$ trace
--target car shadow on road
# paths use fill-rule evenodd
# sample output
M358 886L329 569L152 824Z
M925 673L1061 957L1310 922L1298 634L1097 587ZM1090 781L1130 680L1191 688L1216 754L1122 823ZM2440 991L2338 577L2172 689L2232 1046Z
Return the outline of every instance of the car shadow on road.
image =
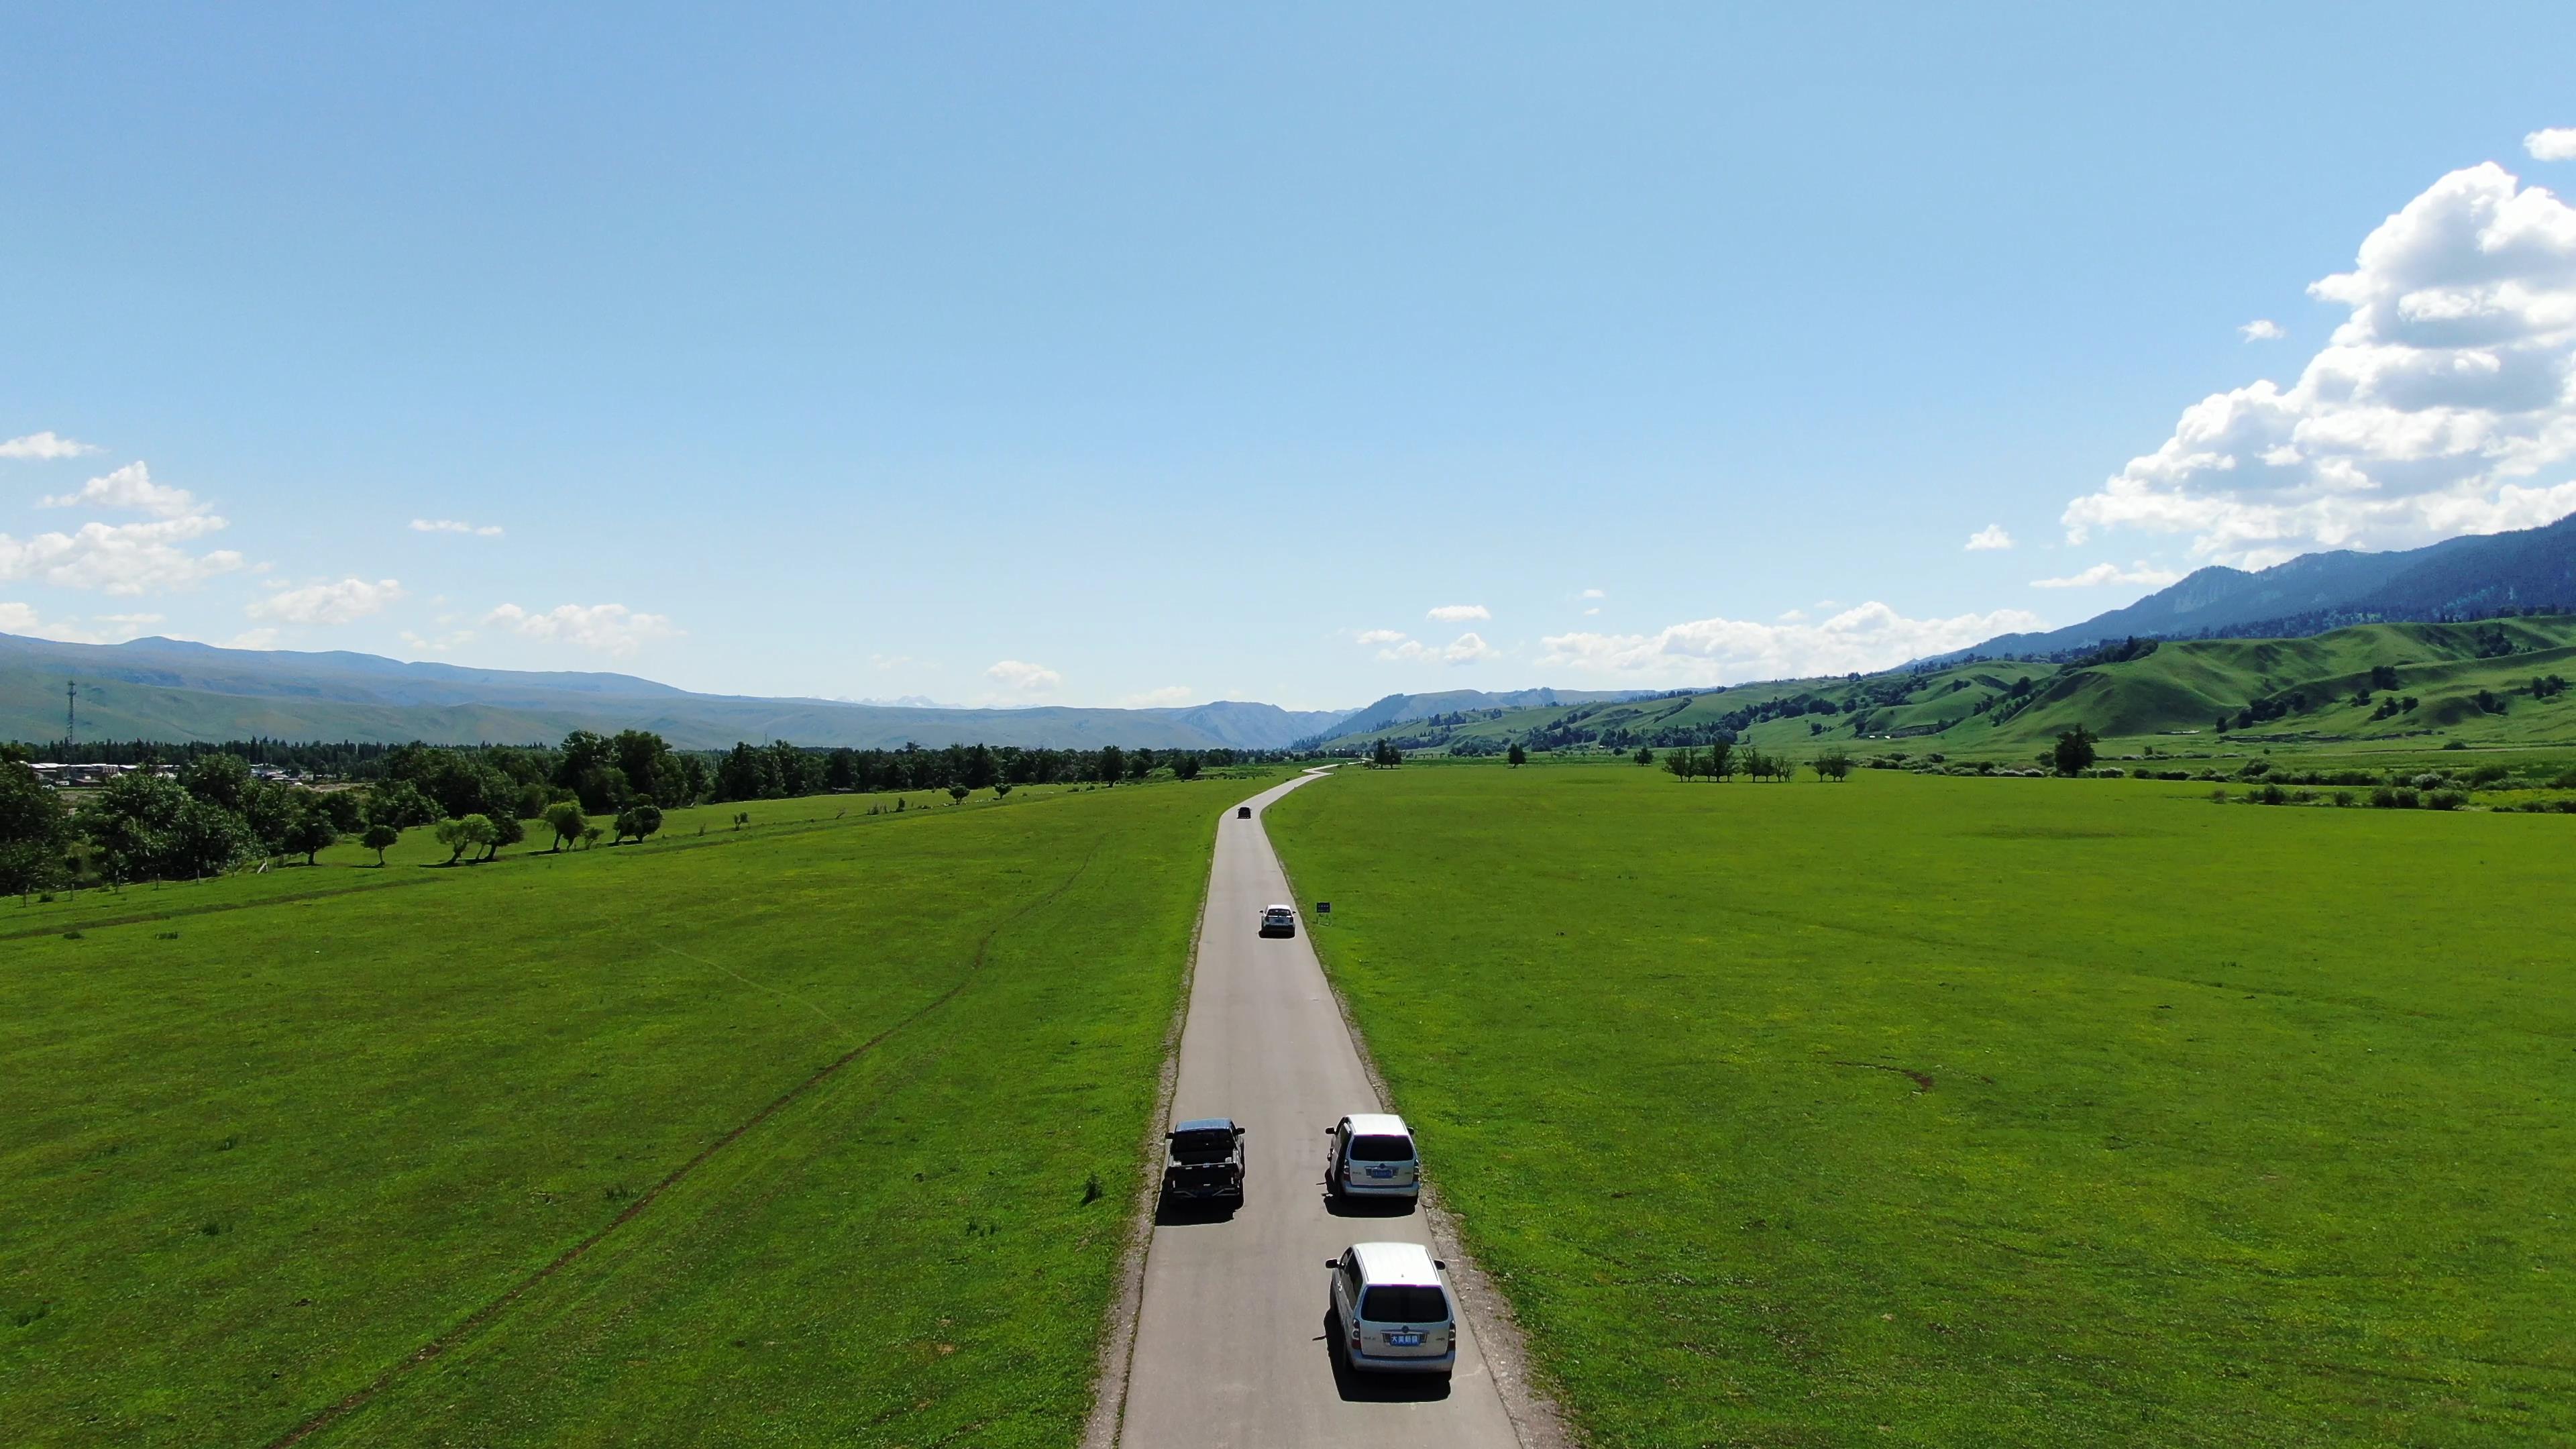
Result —
M1345 1402L1435 1402L1447 1399L1451 1393L1451 1378L1445 1374L1392 1372L1368 1373L1353 1371L1341 1350L1343 1335L1338 1310L1329 1307L1324 1319L1322 1346L1330 1362L1337 1394Z
M1163 1194L1158 1196L1154 1220L1156 1226L1177 1226L1222 1224L1231 1221L1236 1215L1240 1205L1236 1200L1228 1198L1197 1198Z
M1336 1194L1326 1189L1321 1192L1326 1210L1331 1216L1347 1218L1397 1218L1413 1215L1417 1205L1416 1200L1408 1197L1356 1197Z

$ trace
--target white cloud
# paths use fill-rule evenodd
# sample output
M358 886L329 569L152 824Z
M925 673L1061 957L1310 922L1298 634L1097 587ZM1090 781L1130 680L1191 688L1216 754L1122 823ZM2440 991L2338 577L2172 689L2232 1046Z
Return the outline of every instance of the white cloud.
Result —
M50 620L42 617L34 606L20 602L0 602L0 633L62 642L85 643L110 643L135 636L129 631L110 634L83 627L69 620Z
M2014 547L2014 541L2009 533L1999 524L1991 524L1969 537L1965 545L1965 551L1984 551L2009 550Z
M281 631L272 627L260 627L241 632L226 640L221 647L248 650L272 650L278 646Z
M179 518L203 513L203 508L188 491L152 482L146 463L138 461L89 480L79 491L41 498L40 507L93 507L141 512L164 518Z
M1485 606L1477 604L1435 606L1425 614L1428 619L1439 622L1464 622L1474 620L1490 620L1492 616Z
M2287 336L2286 330L2270 319L2258 318L2238 328L2242 338L2247 342L2278 340Z
M2265 380L2208 397L2184 411L2170 439L2064 510L2068 541L2082 544L2096 528L2191 534L2194 556L2257 567L2318 547L2404 548L2448 536L2540 525L2576 509L2576 209L2490 162L2445 175L2364 239L2354 270L2317 281L2310 293L2351 311L2290 388Z
M51 460L73 457L100 451L97 446L62 437L50 431L40 432L0 441L0 459L27 460Z
M1380 661L1422 663L1433 662L1451 665L1461 665L1503 657L1503 652L1490 645L1474 632L1463 633L1446 646L1430 646L1395 631L1367 631L1361 638L1362 643L1385 643L1376 656Z
M2524 136L2524 147L2534 159L2544 161L2559 161L2576 160L2576 127L2560 127L2537 130Z
M352 576L339 581L318 583L302 588L282 590L252 602L246 609L248 616L291 623L330 625L344 624L377 612L404 595L397 580L385 579L371 583Z
M505 530L499 525L477 526L465 521L446 519L435 520L415 518L407 525L411 530L426 533L446 533L493 537L502 536Z
M1604 599L1607 595L1601 588L1587 588L1579 592L1578 598L1592 600Z
M1363 646L1394 643L1406 640L1408 636L1402 631L1387 629L1373 629L1358 632L1355 636L1355 641Z
M2142 560L2125 570L2110 562L2099 563L2070 576L2033 580L2032 587L2053 589L2102 586L2111 584L2140 585L2160 588L2178 581L2181 574L2156 568Z
M987 676L1022 694L1034 694L1050 691L1061 685L1063 678L1060 672L1037 664L1008 659L995 662L985 671Z
M1776 622L1787 623L1803 622L1810 616L1802 609L1792 608L1776 616Z
M475 638L474 630L466 629L435 637L424 636L410 631L402 631L399 637L416 651L442 653L449 652Z
M122 628L140 628L159 624L165 621L165 615L149 612L96 615L96 621Z
M1571 633L1543 638L1540 664L1647 684L1699 684L1882 670L1916 657L1959 649L1997 634L2045 627L2036 614L2012 609L1940 619L1907 619L1883 603L1868 602L1817 623L1791 622L1771 624L1715 618L1672 625L1654 634Z
M1122 707L1137 708L1174 707L1190 704L1195 692L1190 686L1175 684L1152 689L1128 696L1121 701Z
M228 527L226 520L211 513L187 491L154 483L145 464L138 462L93 479L77 492L40 499L48 508L84 505L154 514L150 521L125 524L87 523L72 533L48 532L22 540L0 533L0 579L38 578L63 587L99 589L112 594L130 595L188 586L244 566L241 554L226 549L195 555L177 546Z
M563 605L544 613L532 613L513 603L505 603L484 616L482 623L508 629L530 638L566 642L587 650L622 657L632 655L646 642L679 635L667 616L631 611L621 604Z

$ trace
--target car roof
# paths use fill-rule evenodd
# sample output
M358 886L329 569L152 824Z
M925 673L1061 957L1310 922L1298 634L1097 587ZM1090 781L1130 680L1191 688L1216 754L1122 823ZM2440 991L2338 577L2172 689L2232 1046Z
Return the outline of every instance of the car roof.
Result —
M1176 1124L1172 1130L1177 1132L1222 1131L1231 1132L1235 1126L1229 1118L1203 1118L1183 1121Z
M1350 1250L1358 1260L1363 1280L1370 1285L1438 1285L1441 1281L1428 1249L1420 1244L1408 1242L1369 1242L1353 1244Z
M1265 912L1284 912L1293 913L1293 907L1286 904L1272 904L1264 908Z
M1351 1115L1347 1120L1354 1135L1385 1135L1410 1137L1411 1133L1401 1117L1394 1114L1368 1113Z

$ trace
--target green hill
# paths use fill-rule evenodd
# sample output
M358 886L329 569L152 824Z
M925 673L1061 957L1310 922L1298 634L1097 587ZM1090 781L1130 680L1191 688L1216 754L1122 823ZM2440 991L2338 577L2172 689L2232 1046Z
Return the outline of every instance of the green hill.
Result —
M2064 665L1978 659L1879 674L1766 682L1631 700L1436 715L1332 740L1332 749L1363 751L1382 738L1406 749L1485 756L1519 743L1534 749L1632 750L1702 744L1721 730L1762 748L1808 750L1837 744L1864 749L1893 742L1952 753L2022 757L2080 724L2109 739L2225 735L2288 745L2410 740L2502 745L2576 743L2576 695L2553 692L2545 680L2576 674L2576 616L2559 615L2450 624L2376 624L2304 638L2143 642Z

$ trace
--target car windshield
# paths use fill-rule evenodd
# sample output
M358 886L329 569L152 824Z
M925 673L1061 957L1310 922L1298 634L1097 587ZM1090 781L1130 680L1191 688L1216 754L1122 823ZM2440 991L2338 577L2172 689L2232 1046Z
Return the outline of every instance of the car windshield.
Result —
M1270 919L1290 919L1294 913L1286 908L1275 908L1267 909L1265 914Z
M1414 1154L1413 1144L1408 1137L1395 1135L1363 1135L1353 1138L1349 1155L1354 1161L1373 1162L1400 1162L1413 1160Z
M1173 1134L1170 1152L1175 1159L1187 1162L1201 1162L1221 1160L1230 1153L1233 1143L1232 1133L1223 1131L1193 1131Z
M1362 1320L1373 1323L1404 1324L1428 1324L1444 1322L1449 1317L1445 1294L1440 1287L1426 1285L1383 1285L1367 1290L1358 1313Z

